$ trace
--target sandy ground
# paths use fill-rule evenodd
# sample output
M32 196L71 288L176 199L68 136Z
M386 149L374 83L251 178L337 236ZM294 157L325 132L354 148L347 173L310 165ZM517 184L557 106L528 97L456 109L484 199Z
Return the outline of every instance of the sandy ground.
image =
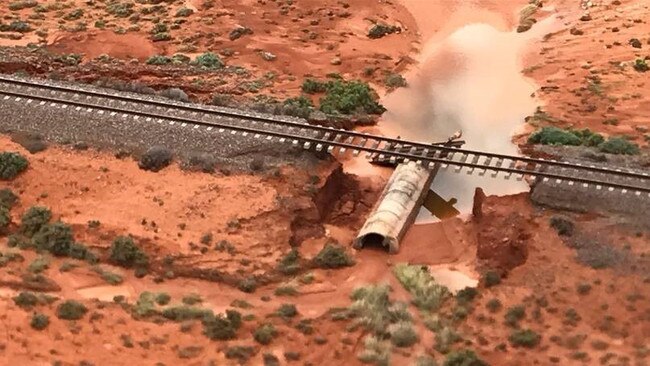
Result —
M6 137L0 138L0 150L19 151L29 157L31 167L14 181L1 183L21 196L11 215L15 224L28 207L37 204L51 207L55 217L74 226L75 238L102 254L116 235L130 233L154 260L154 274L138 279L128 270L101 263L102 268L124 275L124 283L111 287L83 261L70 272L59 271L66 259L52 258L43 275L53 283L50 295L82 301L91 311L79 322L56 319L56 303L34 309L50 316L50 327L39 333L28 326L32 312L19 309L11 298L26 286L22 278L37 253L20 250L25 260L0 267L1 349L4 364L45 365L60 360L64 365L95 364L237 364L225 358L225 348L240 344L255 347L249 364L262 365L264 352L276 355L282 364L355 365L365 332L348 329L348 323L331 321L328 309L350 305L349 293L357 286L373 283L389 283L393 289L392 298L409 302L410 297L391 274L392 265L403 262L428 266L437 279L453 290L475 285L482 273L492 269L504 277L499 285L487 287L481 282L476 299L466 307L467 317L452 324L463 340L451 348L471 348L490 365L646 365L650 332L648 317L648 234L621 226L621 218L589 214L561 213L532 206L527 193L485 200L482 218L454 219L412 228L402 244L400 253L390 257L378 250L350 251L357 264L340 270L307 269L296 276L283 276L274 271L277 260L290 249L290 241L300 239L299 251L306 259L315 256L329 236L347 245L378 192L377 180L336 177L337 164L324 162L314 173L287 166L254 175L190 174L173 165L158 173L142 172L132 159L118 160L109 153L54 147L32 156ZM472 2L403 0L403 6L364 0L350 4L349 17L337 16L346 9L341 3L300 2L284 17L266 15L252 2L216 2L218 6L201 13L200 4L187 3L198 10L174 35L180 37L193 31L210 15L218 15L212 26L230 27L246 18L243 12L260 16L250 23L255 32L231 44L238 49L232 59L263 71L290 66L293 74L340 71L356 74L377 50L364 36L368 14L404 24L406 31L380 40L394 59L379 61L394 68L396 59L417 50L426 56L430 44L443 42L462 26L481 21L504 33L518 24L518 12L527 1L478 1ZM613 133L627 126L635 131L647 124L644 81L624 84L641 97L616 99L587 97L598 109L616 103L610 113L622 119L618 126L605 125L571 104L590 69L582 67L589 57L603 79L603 90L609 95L623 86L613 82L646 77L625 68L619 71L601 52L622 52L612 56L619 61L632 59L636 51L625 44L600 49L574 39L594 37L594 43L607 44L641 31L645 2L621 1L621 5L592 8L592 21L579 21L582 12L577 1L548 1L539 17L556 16L564 29L530 45L531 49L520 65L536 90L550 83L559 88L545 88L515 97L539 102L551 116L599 131ZM168 292L176 305L186 294L200 293L204 307L220 312L241 298L254 306L241 312L256 316L239 329L236 340L225 342L210 341L203 335L200 322L182 324L136 320L111 298L122 294L131 305L142 291ZM71 53L78 42L91 52L113 52L121 57L145 57L150 51L174 53L179 45L149 43L143 30L120 36L94 30L76 40L54 30L47 36L52 48ZM279 21L283 32L299 32L310 8L333 9L334 15L320 16L319 31L346 39L331 51L324 43L303 48L285 44L263 29ZM442 365L445 355L436 350L436 335L424 327L419 311L410 305L421 341L408 349L394 349L391 365L408 365L420 354L430 354ZM513 329L503 323L507 308L522 304L526 312L518 326L541 334L540 344L531 348L513 347L507 340ZM255 343L251 333L260 322L273 322L280 334L269 346ZM550 216L565 214L577 227L572 237L560 237L549 225ZM584 264L584 256L613 255L618 259L607 268L596 269ZM271 315L283 303L295 303L299 318L287 322ZM260 279L260 286L252 295L237 290L237 280L253 275ZM278 54L273 64L255 60L257 46ZM274 289L285 284L296 286L300 294L294 297L275 296ZM313 319L314 333L306 336L294 328L299 319ZM367 165L346 163L346 170L374 174ZM234 248L233 254L215 249L218 240L227 240ZM166 273L163 264L167 255L175 257L174 273ZM613 21L632 25L617 32L604 31ZM289 362L282 356L285 351L300 352L300 362ZM230 45L225 32L215 38L214 46ZM459 307L451 299L440 314L451 314ZM497 298L503 309L489 312L486 304ZM213 234L212 245L200 245L200 237L208 232ZM277 2L261 1L260 9L277 8ZM568 30L578 25L585 35L573 37ZM299 281L308 271L314 278L310 285ZM328 64L341 51L342 66ZM100 220L99 229L88 229L88 220ZM94 21L99 10L90 10L83 16ZM0 239L0 251L7 254L6 238ZM604 252L591 244L598 242L611 249ZM213 46L206 40L200 40L198 48ZM217 272L216 281L200 280ZM304 61L287 63L285 57ZM291 89L289 78L281 87ZM113 20L117 26L127 20Z

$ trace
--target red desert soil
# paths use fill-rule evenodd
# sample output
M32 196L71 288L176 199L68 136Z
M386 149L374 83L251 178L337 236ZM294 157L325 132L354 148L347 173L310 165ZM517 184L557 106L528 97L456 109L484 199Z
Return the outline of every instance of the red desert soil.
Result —
M259 92L281 98L297 95L305 76L324 78L328 73L338 73L349 78L374 79L380 87L388 72L401 72L411 61L409 57L415 49L417 27L410 13L402 6L393 2L377 2L373 0L357 0L353 2L304 0L299 3L281 1L223 0L219 1L166 2L156 5L135 4L124 18L109 12L110 5L103 2L88 6L85 1L76 1L50 6L55 9L32 16L35 8L31 7L14 12L16 19L28 19L36 31L28 33L15 41L7 32L5 38L0 38L0 46L24 46L30 43L40 43L54 53L74 53L82 55L84 63L105 54L130 63L129 70L109 64L90 70L54 66L60 72L86 81L104 77L140 79L151 84L180 87L196 96L210 96L216 89L228 92L247 93L241 85L256 81L263 86ZM244 67L253 77L235 75L237 80L230 84L231 75L200 73L181 81L178 75L167 75L165 67L158 69L142 65L150 56L180 53L193 57L207 51L219 54L227 65ZM368 31L376 21L401 27L401 32L378 39L367 38ZM167 25L167 33L172 39L164 41L152 41L152 30L158 21ZM253 31L236 38L231 37L229 33L238 27L245 27ZM192 9L192 13L185 17L176 15L181 8ZM65 17L77 9L84 9L78 18ZM262 56L263 51L272 54L273 60L265 60ZM10 62L4 66L5 71L16 71ZM364 74L364 69L377 70L370 74ZM22 33L10 33L18 37Z
M51 257L42 274L48 281L26 281L27 268L38 255L33 251L7 248L7 238L0 240L1 252L19 251L25 261L9 261L0 271L1 355L3 364L98 364L238 364L225 356L226 349L237 345L254 347L249 364L261 365L267 352L277 356L281 364L356 365L367 332L331 318L328 309L349 306L352 289L367 284L390 283L392 299L408 302L412 299L391 273L394 264L404 262L426 266L453 290L473 283L489 269L502 276L501 284L489 287L481 280L475 300L460 306L451 298L439 316L457 315L451 326L463 337L452 349L471 348L490 365L646 365L650 340L648 258L648 233L617 225L617 219L577 213L561 213L577 226L572 237L560 237L548 222L559 213L532 206L527 194L485 199L482 218L455 219L413 228L394 257L376 250L349 251L357 264L336 271L307 267L292 277L275 272L276 261L289 250L292 239L303 242L297 247L304 259L313 258L330 236L347 245L371 204L379 187L366 180L342 176L336 163L324 162L312 173L289 166L256 175L223 175L185 172L173 165L157 173L140 171L133 159L118 160L108 153L53 147L32 156L3 136L0 140L0 150L22 152L30 161L29 169L13 181L1 184L19 194L19 204L12 209L13 229L28 206L48 205L56 218L73 226L75 239L101 254L101 268L124 276L123 284L109 285L87 262ZM227 11L211 25L224 34L214 37L216 47L235 47L237 63L258 64L260 72L292 66L292 74L342 72L358 76L378 47L365 38L366 16L386 16L391 23L401 21L408 31L379 40L393 59L380 61L385 68L412 50L417 20L423 40L441 38L463 25L482 20L502 30L515 28L523 1L477 1L474 8L460 7L463 1L403 1L405 7L371 1L353 2L348 19L337 15L347 9L338 2L326 2L337 11L314 25L334 39L353 29L356 35L330 52L312 45L303 50L294 46L304 21L297 15L264 18L257 5L276 8L278 2L221 2L207 14ZM537 93L551 117L612 134L625 126L647 127L648 96L642 84L647 76L608 63L631 60L636 56L621 36L648 40L642 2L621 1L621 5L605 5L591 9L592 21L579 22L582 12L577 1L549 1L567 27L537 45L545 54L527 58L530 76L541 86L554 85ZM234 341L212 341L203 335L201 321L172 322L133 319L126 306L111 301L117 294L133 305L142 291L167 292L175 305L191 293L201 294L202 307L223 313L236 300L246 300L253 308L238 310L255 317L244 322ZM131 234L152 258L154 273L138 280L131 271L105 263L106 249L116 235ZM408 365L420 354L429 354L442 364L446 356L437 350L437 334L424 326L424 315L410 304L420 341L410 348L393 348L391 365ZM526 314L513 326L540 334L540 343L529 348L513 346L508 340L514 329L505 323L506 313L514 306L523 305ZM123 52L130 57L152 45L144 41L133 48L111 46L112 34L103 45L93 44L103 36L72 41L65 36L53 46L70 53L75 42L87 42L93 52ZM35 286L62 300L26 311L18 307L11 297ZM64 299L78 299L90 309L83 319L74 322L56 318L56 306ZM619 126L606 125L577 106L583 97L599 111L615 103L608 113L621 119ZM634 93L640 96L616 99L591 95L584 75L601 74L603 93ZM259 15L248 24L256 32L230 44L225 29L249 17L243 13ZM257 324L272 322L280 334L268 345L257 344L252 335ZM255 275L262 280L253 295L237 290L237 280ZM272 314L283 303L295 303L299 316L286 321ZM50 316L50 326L41 332L30 328L31 315L36 311ZM174 35L188 35L201 25L198 10ZM275 63L259 61L253 51L257 46L279 55ZM289 36L265 35L265 25L279 21ZM313 334L304 334L295 328L300 319L312 319ZM607 268L585 265L585 259L610 260L612 256L617 260ZM288 285L297 288L298 296L276 296L275 289ZM300 1L292 12L319 7L320 2ZM620 32L606 32L608 14L619 22ZM299 84L289 78L274 87L289 90ZM329 189L328 176L341 180L341 190ZM286 351L300 353L300 362L284 360ZM579 25L586 34L576 38L567 29ZM206 232L214 234L209 246L199 242ZM221 239L232 243L232 254L218 245ZM603 45L619 40L622 46L596 48L601 38ZM160 52L176 52L175 48L152 44ZM339 51L342 66L329 65ZM63 263L75 263L78 267L61 272ZM569 40L598 36L593 43ZM88 228L88 220L99 220L99 228ZM581 66L590 60L598 73ZM301 220L322 215L321 223ZM611 57L603 57L603 52L622 52ZM337 201L324 215L321 208ZM165 262L168 255L174 258L173 267ZM613 81L634 80L622 86ZM202 39L198 48L211 47ZM320 183L309 186L316 174ZM85 15L94 21L95 10ZM609 248L589 246L598 242ZM333 194L345 194L339 201ZM353 48L365 51L362 57Z

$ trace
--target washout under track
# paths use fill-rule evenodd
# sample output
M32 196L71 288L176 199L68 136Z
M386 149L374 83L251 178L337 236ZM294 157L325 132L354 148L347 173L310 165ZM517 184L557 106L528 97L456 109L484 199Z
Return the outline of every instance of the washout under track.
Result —
M181 128L204 129L211 132L288 144L310 150L341 154L351 153L356 156L365 151L369 157L379 157L395 163L412 161L432 167L438 163L443 170L451 167L458 173L485 175L489 170L492 177L514 178L520 180L526 178L556 185L580 186L585 189L604 190L621 194L633 194L644 199L650 198L650 174L646 172L561 161L508 155L460 148L439 143L427 143L410 141L310 124L300 118L282 117L234 109L178 102L149 96L135 96L97 89L87 85L67 84L46 80L26 79L2 74L0 78L0 93L3 99L26 104L31 108L43 108L72 109L74 113L86 114L89 119L93 115L121 119L131 119L140 123L177 125Z

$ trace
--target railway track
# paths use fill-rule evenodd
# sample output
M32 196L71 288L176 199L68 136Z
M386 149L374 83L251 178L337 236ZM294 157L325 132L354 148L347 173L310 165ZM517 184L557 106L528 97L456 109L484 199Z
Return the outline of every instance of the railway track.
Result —
M302 148L341 154L349 152L355 156L363 152L370 158L379 159L394 164L407 161L413 161L430 166L439 163L442 169L452 168L459 173L486 175L489 171L492 177L514 178L520 180L526 177L556 184L577 185L587 188L650 197L650 173L552 160L507 155L461 148L440 143L430 144L307 124L302 119L272 116L232 109L198 105L101 91L85 86L68 86L44 80L29 80L0 74L0 99L10 100L38 108L50 108L71 109L75 112L135 120L142 123L163 123L186 128L202 128L211 131L291 144Z

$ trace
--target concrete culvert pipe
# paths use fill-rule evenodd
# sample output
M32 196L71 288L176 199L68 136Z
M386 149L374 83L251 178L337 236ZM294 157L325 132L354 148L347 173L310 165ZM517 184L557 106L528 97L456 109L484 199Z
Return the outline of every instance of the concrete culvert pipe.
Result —
M428 169L413 162L398 165L385 187L379 199L370 215L353 242L353 247L359 249L366 247L383 247L391 253L396 253L399 249L399 242L415 219L426 194L437 171L437 166L433 169Z

